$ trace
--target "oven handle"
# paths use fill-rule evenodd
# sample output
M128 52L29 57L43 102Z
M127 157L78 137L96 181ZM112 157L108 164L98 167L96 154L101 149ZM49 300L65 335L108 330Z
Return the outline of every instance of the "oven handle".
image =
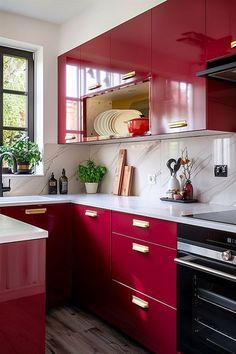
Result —
M193 261L197 259L196 257L188 255L180 258L175 258L174 261L178 264L190 267L191 268L203 271L207 273L222 277L229 280L234 281L236 281L236 276L217 270L216 269L204 266L198 264L193 262Z

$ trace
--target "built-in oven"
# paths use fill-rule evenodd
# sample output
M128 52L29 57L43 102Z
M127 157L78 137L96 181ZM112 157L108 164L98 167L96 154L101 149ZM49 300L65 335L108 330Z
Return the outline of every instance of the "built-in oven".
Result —
M175 260L178 265L177 269L178 281L178 352L185 354L236 354L236 234L228 232L210 229L184 224L178 224L178 256Z

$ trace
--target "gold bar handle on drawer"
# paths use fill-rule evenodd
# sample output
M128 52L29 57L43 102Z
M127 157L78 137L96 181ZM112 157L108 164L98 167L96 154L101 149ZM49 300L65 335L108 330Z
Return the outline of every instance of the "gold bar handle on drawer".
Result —
M47 208L38 208L34 209L25 209L25 214L29 215L40 214L45 214L47 212Z
M132 295L132 303L144 309L148 309L149 308L149 304L148 302L141 299L136 296Z
M131 72L126 73L122 75L122 80L127 80L128 79L136 76L136 72L135 71L131 71Z
M187 126L188 124L186 120L178 120L180 121L176 121L168 123L169 128L173 129L175 128L179 128Z
M85 213L86 216L93 217L97 217L97 211L91 210L86 210Z
M133 219L133 226L139 227L142 228L148 228L150 226L148 221L139 220L137 219Z
M135 243L132 243L132 250L139 251L137 252L144 253L149 253L149 247L147 246Z

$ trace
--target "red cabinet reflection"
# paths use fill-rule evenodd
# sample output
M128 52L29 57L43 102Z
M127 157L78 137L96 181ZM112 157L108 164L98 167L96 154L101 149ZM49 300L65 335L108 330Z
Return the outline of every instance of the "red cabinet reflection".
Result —
M206 19L207 53L207 60L218 58L226 55L235 54L236 52L236 4L235 0L206 0ZM235 42L234 44L231 42Z
M4 244L0 244L0 349L1 353L6 354L45 354L45 243L45 239L26 241Z
M169 0L152 9L152 85L151 108L152 113L151 128L152 134L156 134L194 130L205 129L205 83L204 79L196 77L196 72L205 67L205 0L190 2L187 0Z

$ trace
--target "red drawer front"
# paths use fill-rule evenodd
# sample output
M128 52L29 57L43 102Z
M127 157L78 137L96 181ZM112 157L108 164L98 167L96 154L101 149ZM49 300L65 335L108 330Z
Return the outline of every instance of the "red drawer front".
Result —
M153 352L159 354L176 354L176 310L173 309L154 300L142 295L135 291L119 284L113 281L112 284L112 300L113 302L112 307L113 311L112 313L113 317L112 318L114 325L138 341ZM138 305L131 301L134 301L139 303L141 299L141 304ZM148 308L143 308L139 306L145 306L147 304ZM137 298L133 298L134 295Z
M176 257L176 251L171 249L141 241L124 236L113 234L112 237L112 278L133 288L139 291L155 298L176 308L176 266L173 259Z
M137 215L128 214L119 212L112 212L112 231L118 233L152 242L159 244L176 249L177 243L177 225L176 223L152 218L144 217ZM133 225L136 224L137 226Z

